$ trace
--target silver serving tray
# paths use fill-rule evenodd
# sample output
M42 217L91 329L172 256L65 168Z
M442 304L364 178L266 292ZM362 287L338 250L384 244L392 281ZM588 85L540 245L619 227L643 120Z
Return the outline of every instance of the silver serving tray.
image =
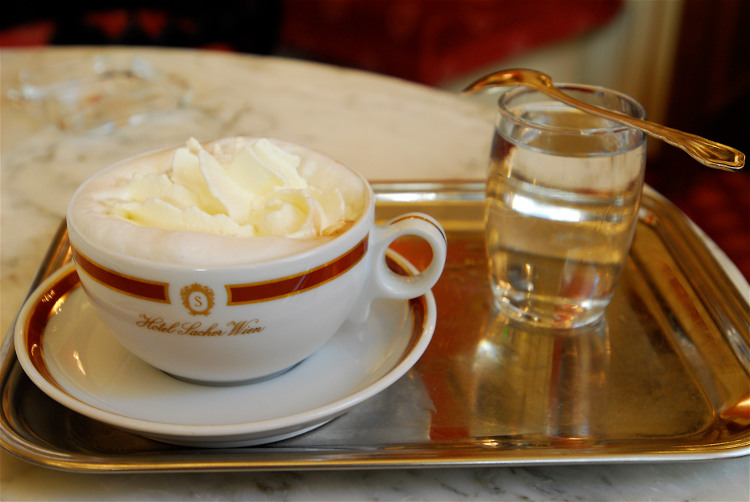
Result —
M319 429L296 438L264 446L213 450L172 446L150 440L83 417L48 398L26 376L17 362L10 335L2 344L0 444L13 455L38 465L70 471L113 472L345 469L670 461L726 458L750 454L750 308L685 217L666 200L652 193L645 194L630 259L603 324L576 332L531 332L510 324L494 311L487 279L483 227L483 185L479 183L376 183L378 219L383 220L412 209L429 213L442 222L449 235L449 255L444 274L434 289L438 314L437 328L429 348L414 368L393 386ZM59 229L34 284L71 259L64 226ZM417 265L429 258L419 241L397 241L397 250Z

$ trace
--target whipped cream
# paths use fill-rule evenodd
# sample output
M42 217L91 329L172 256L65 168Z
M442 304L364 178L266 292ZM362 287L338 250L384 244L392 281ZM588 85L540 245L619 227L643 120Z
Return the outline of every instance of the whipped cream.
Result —
M243 237L270 236L296 238L309 238L332 234L357 215L346 214L346 204L340 190L335 188L325 191L311 184L297 172L302 158L285 150L267 139L259 139L252 142L242 138L235 138L230 142L215 144L211 150L205 148L195 139L190 139L185 147L175 151L171 167L164 173L136 174L123 192L123 197L102 201L110 207L109 214L125 219L139 225L174 230L185 230Z
M341 164L319 153L291 143L267 139L237 137L223 139L204 145L195 139L189 139L183 148L134 158L103 171L83 185L71 202L69 217L83 235L97 244L137 257L164 262L214 264L250 263L272 259L300 252L325 242L346 229L363 213L367 198L364 180Z

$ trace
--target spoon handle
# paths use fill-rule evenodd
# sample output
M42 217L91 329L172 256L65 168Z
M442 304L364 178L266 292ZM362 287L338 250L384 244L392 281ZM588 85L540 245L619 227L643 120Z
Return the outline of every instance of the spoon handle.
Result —
M742 168L745 163L745 154L731 147L698 136L624 114L590 105L573 98L551 85L533 86L538 90L552 97L569 105L595 115L628 125L645 132L683 150L703 165L727 171L734 171Z

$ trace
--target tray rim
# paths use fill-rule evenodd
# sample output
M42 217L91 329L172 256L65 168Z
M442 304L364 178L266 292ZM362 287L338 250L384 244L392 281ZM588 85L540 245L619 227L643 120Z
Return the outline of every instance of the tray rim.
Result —
M734 458L750 455L750 429L742 436L696 447L688 443L681 445L669 444L667 449L660 449L658 442L651 448L629 453L595 450L591 448L571 449L553 447L501 449L489 444L479 448L477 442L456 443L442 449L439 456L434 455L436 448L422 444L402 445L386 451L364 448L264 447L255 451L251 448L213 449L200 448L132 454L90 455L67 452L21 436L13 428L3 413L0 417L0 446L13 456L37 465L58 470L80 472L144 472L325 470L389 468L464 467L660 462L692 461ZM687 239L691 251L704 269L693 281L707 281L729 296L723 308L733 310L729 314L734 320L750 311L750 306L744 301L736 283L731 279L692 222L665 198L653 190L646 190L643 195L644 207L663 211L660 216L669 218L675 227L670 229L669 239ZM377 201L382 202L404 202L397 195L409 192L412 197L411 202L475 201L484 198L484 183L480 181L441 180L413 182L373 182ZM0 346L0 386L4 409L10 394L8 389L19 378L28 378L20 367L13 348L13 321L10 331ZM63 219L32 283L29 294L50 274L69 260L65 223Z

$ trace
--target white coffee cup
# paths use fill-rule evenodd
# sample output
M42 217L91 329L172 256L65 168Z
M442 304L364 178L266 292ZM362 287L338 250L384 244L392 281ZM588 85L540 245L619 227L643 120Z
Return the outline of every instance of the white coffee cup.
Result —
M199 266L150 260L129 255L86 237L79 227L78 215L72 209L78 195L88 184L118 167L121 163L103 170L85 182L75 194L68 209L67 225L75 263L83 288L103 322L122 345L144 361L176 377L201 383L228 384L249 382L270 377L290 369L323 346L346 321L362 322L368 319L370 303L377 298L407 299L417 297L430 290L440 277L445 261L447 244L444 231L432 217L419 213L404 214L379 227L374 224L374 198L372 187L356 172L364 187L364 210L346 231L324 243L298 253L257 263ZM426 269L416 275L406 276L392 272L386 262L386 250L395 239L408 235L424 239L432 248L432 261ZM142 158L134 158L125 163L141 162Z

